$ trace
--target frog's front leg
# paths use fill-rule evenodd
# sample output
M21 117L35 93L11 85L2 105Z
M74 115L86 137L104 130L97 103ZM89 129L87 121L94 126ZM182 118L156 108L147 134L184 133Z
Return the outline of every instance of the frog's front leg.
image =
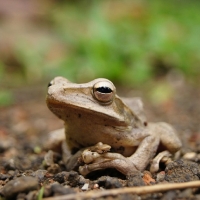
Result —
M142 141L133 155L128 158L134 164L136 169L140 171L143 171L147 166L150 162L153 157L154 157L156 153L160 142L160 138L155 136L152 132L150 132L151 134L142 140Z
M110 160L106 158L107 159L102 160L102 162L97 162L90 164L86 164L83 166L79 166L79 172L84 176L85 176L91 172L94 171L109 168L114 168L123 174L127 175L133 172L138 170L132 164L129 160L124 157L123 159L116 159ZM118 155L120 155L119 153Z
M168 124L164 122L161 122L157 123L149 123L147 127L148 130L150 134L150 136L145 138L134 154L130 157L134 162L138 170L144 170L148 163L144 163L150 161L155 155L159 145L160 143L164 147L165 151L159 153L152 161L150 169L151 172L155 172L159 170L159 162L163 162L167 163L171 161L171 157L170 159L171 154L176 152L180 149L182 145L181 142L177 136L176 132L171 125Z
M134 171L140 171L144 170L146 166L147 166L151 159L155 154L160 140L156 137L148 132L148 128L140 132L141 142L133 155L129 157L125 157L122 155L118 153L112 153L108 152L101 154L100 154L96 152L91 152L86 149L83 153L82 156L83 160L86 164L83 166L79 166L79 171L82 175L86 175L91 172L96 170L108 168L114 168L126 175L131 174L129 173L134 173ZM134 134L137 134L137 130L136 133L134 130ZM88 160L89 162L86 161Z
M110 149L112 147L106 144L104 144L100 142L96 144L96 145L85 148L83 148L78 151L74 154L73 155L70 153L71 151L66 143L64 143L62 144L62 148L64 156L63 155L63 160L66 166L67 170L73 170L78 168L81 164L86 163L90 163L97 159L97 155L103 155L101 154L108 152Z
M79 172L84 176L93 171L109 168L115 168L119 171L124 174L126 174L126 172L129 172L134 169L130 161L126 160L128 159L122 155L118 153L110 153L108 152L104 153L92 152L90 147L90 149L85 149L82 154L82 159L85 164L84 166L80 166L79 168ZM99 144L98 142L97 146Z

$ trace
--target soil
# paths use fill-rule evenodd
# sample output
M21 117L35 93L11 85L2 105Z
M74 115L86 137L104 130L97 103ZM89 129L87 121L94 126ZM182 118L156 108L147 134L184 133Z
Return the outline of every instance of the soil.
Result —
M10 199L31 200L57 196L83 193L90 190L97 191L104 191L110 189L127 187L156 185L170 183L177 183L195 181L200 179L200 100L200 90L193 86L184 83L181 86L174 88L175 94L166 101L156 105L149 101L146 95L146 91L135 92L135 96L140 95L144 102L147 115L149 121L165 121L172 124L177 130L178 134L182 141L183 145L180 155L166 166L162 165L157 173L151 174L148 167L143 173L134 174L126 177L113 169L95 172L86 177L81 176L77 171L66 171L62 158L63 152L60 144L56 143L47 144L50 136L49 132L63 127L63 122L53 115L46 106L45 101L45 95L44 91L23 90L15 94L16 103L10 107L1 108L0 113L0 193L0 199ZM196 199L200 198L200 188L188 188L181 190L170 190L163 192L159 192L140 195L130 194L109 195L104 198L109 199L171 199ZM102 197L97 198L102 200Z

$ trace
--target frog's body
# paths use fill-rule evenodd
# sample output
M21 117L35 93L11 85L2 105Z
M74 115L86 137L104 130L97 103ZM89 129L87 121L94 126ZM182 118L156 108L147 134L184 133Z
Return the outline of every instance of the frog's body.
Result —
M100 142L111 147L114 153L107 152L108 150L98 153L100 151L89 153L91 150L86 149L85 151L81 150L83 159L86 164L85 166L81 167L79 171L83 174L86 174L92 171L109 167L113 167L125 174L130 173L134 170L144 170L151 160L155 155L160 142L171 152L173 153L179 150L181 146L181 142L177 137L172 127L165 123L147 123L143 110L143 106L141 101L139 98L127 99L122 99L117 96L115 86L108 79L96 79L88 83L82 84L71 83L66 79L62 77L56 77L50 84L47 97L47 104L51 111L64 121L65 123L66 140L71 151L93 146ZM69 164L68 168L73 168L73 164ZM89 164L87 161L89 157Z

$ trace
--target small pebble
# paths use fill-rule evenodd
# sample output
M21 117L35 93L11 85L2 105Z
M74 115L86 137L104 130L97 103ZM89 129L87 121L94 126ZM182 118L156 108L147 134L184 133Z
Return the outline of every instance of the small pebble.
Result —
M85 183L81 189L84 191L87 191L89 188L89 184L87 183Z
M190 152L186 153L183 157L183 159L190 160L194 160L197 155L195 152Z
M127 176L127 185L128 187L139 186L144 186L145 184L144 179L143 181L141 172L137 171L135 173Z
M74 193L74 190L73 189L62 185L57 183L55 183L51 185L51 190L53 194L53 196L61 195L70 194Z
M45 155L44 157L45 165L48 166L52 166L50 165L54 164L53 155L53 151L49 150Z
M5 180L9 178L10 176L11 175L5 174L0 173L0 180Z
M163 171L162 171L158 173L156 179L157 182L161 182L164 181L165 176L165 172Z
M105 187L107 189L115 188L119 188L123 186L119 179L114 177L104 176L100 177L98 180L98 184Z
M93 187L93 189L98 189L99 187L99 185L98 184L94 184Z
M59 165L57 164L53 164L51 165L47 168L47 170L48 172L54 174L59 173L61 170Z
M80 177L78 173L74 171L70 171L69 174L68 179L67 177L67 181L71 187L74 187L78 185L80 180Z
M143 180L146 185L156 184L155 183L155 179L153 179L151 173L148 171L144 171Z
M13 180L7 183L2 190L2 193L6 199L14 198L17 194L22 193L26 193L26 192L38 189L38 182L37 178L28 176L26 177L20 177Z
M69 175L69 172L62 171L64 172L57 173L54 177L54 181L56 181L60 183L64 183L67 179Z
M39 181L41 181L45 176L47 172L47 170L44 170L40 169L32 173L33 176L38 178Z

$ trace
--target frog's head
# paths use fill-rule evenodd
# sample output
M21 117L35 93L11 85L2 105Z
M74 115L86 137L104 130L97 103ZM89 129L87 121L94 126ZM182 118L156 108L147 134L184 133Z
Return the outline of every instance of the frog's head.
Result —
M132 124L133 115L132 111L128 108L116 94L116 89L113 83L107 79L101 78L96 79L88 83L80 84L73 83L66 79L62 77L56 77L49 83L47 97L46 101L48 106L50 110L60 118L66 121L66 116L70 114L68 113L73 111L80 114L86 113L90 113L90 115L94 117L97 116L101 116L107 119L111 119L120 123L124 124Z

